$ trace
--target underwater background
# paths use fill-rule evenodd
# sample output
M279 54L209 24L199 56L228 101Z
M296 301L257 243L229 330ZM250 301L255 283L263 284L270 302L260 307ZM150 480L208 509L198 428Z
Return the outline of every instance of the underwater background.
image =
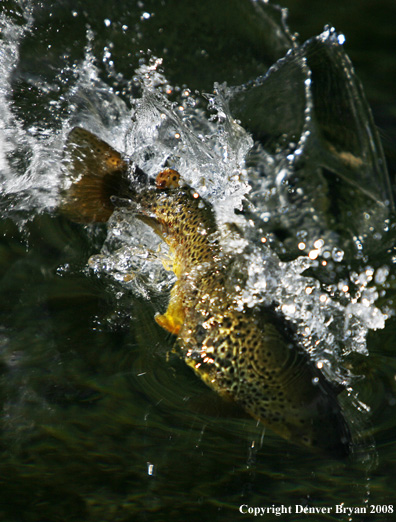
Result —
M395 358L396 225L392 205L395 187L396 106L395 3L389 0L317 3L311 0L283 1L288 14L273 3L248 0L160 1L60 0L56 2L4 1L0 5L0 228L0 338L1 398L0 521L17 522L237 520L254 517L247 507L293 506L291 514L266 513L262 520L395 520L396 363ZM237 254L236 274L245 271L245 306L276 302L279 309L298 329L312 358L323 365L329 377L346 389L339 396L356 441L353 456L341 462L286 442L250 419L232 413L171 351L174 340L153 321L154 314L165 309L173 275L164 270L157 239L141 225L119 214L108 225L84 226L72 223L57 210L66 177L62 154L68 132L76 125L85 127L128 156L152 176L169 160L215 209L223 231L229 223L241 230L239 237L225 235L225 248ZM295 513L295 506L332 507L328 514ZM365 511L335 513L337 504Z

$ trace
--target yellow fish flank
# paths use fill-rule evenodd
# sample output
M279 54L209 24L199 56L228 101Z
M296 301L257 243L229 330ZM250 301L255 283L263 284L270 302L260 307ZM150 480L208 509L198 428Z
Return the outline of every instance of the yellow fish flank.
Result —
M227 257L222 252L216 238L217 227L213 210L194 189L181 183L179 174L170 168L160 172L154 183L137 167L130 174L127 162L107 144L86 130L76 127L70 133L66 148L66 156L71 184L65 195L60 209L73 220L84 223L107 220L117 206L129 207L136 217L152 227L169 246L173 256L173 270L177 277L166 312L155 317L157 323L177 337L177 352L206 384L222 396L233 400L252 416L281 436L294 442L323 450L335 456L345 456L349 453L351 436L337 399L337 389L326 378L298 345L284 319L268 308L246 308L240 312L237 308L237 293L232 291L227 276Z

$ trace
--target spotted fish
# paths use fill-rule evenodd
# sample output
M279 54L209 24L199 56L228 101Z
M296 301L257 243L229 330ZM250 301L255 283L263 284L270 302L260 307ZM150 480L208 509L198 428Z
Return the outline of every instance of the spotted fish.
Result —
M322 450L335 456L347 456L350 450L351 435L337 398L340 390L327 379L299 346L291 329L283 318L273 310L265 307L238 309L236 290L232 290L227 272L230 260L223 252L216 238L217 227L213 208L192 188L183 183L178 172L172 169L162 170L153 181L137 167L128 165L128 161L106 143L82 128L74 128L69 135L66 146L66 158L71 184L64 195L61 208L72 220L83 223L107 221L114 209L121 206L130 208L135 216L153 228L169 246L173 257L173 270L178 278L171 291L168 308L164 314L155 316L157 323L177 337L176 350L182 358L208 386L226 399L230 399L242 407L245 411L281 436L294 442Z

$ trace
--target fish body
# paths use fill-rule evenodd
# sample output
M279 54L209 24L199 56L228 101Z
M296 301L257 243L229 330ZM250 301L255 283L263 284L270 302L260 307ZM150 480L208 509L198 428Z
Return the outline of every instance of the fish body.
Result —
M68 167L72 183L63 199L62 210L73 220L83 222L106 221L117 206L128 206L136 217L152 227L169 246L173 259L173 267L177 280L171 291L169 304L165 314L155 316L157 323L177 337L177 352L204 382L223 397L234 401L253 417L283 437L297 443L319 449L336 456L346 456L350 451L351 436L337 398L338 390L325 377L300 347L285 320L271 309L262 307L240 309L237 303L237 291L231 291L227 273L229 258L223 252L216 238L217 227L213 209L194 189L183 184L178 173L171 169L162 170L153 183L140 171L130 174L127 162L108 145L84 129L76 128L70 133L67 145Z

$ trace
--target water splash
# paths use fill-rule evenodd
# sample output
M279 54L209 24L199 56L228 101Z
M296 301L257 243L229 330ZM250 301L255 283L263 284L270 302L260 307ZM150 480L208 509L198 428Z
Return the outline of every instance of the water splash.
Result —
M347 268L339 275L338 267L352 258L333 224L326 197L328 186L325 176L317 175L323 163L329 169L338 169L347 177L357 170L352 158L369 158L378 170L374 152L381 156L376 139L371 156L365 149L359 156L347 150L335 151L315 126L318 94L313 89L312 76L318 73L312 57L321 43L347 67L349 62L340 53L336 34L330 29L303 47L296 46L271 68L266 75L238 88L216 83L212 94L193 93L190 88L170 85L161 58L146 54L131 81L125 81L117 71L108 44L97 57L94 50L95 33L88 27L84 59L71 61L61 69L50 84L34 78L28 79L39 104L49 101L50 123L42 121L27 125L13 109L13 70L18 67L20 45L30 28L29 12L25 11L26 22L21 26L2 15L0 108L1 112L0 157L3 196L2 217L13 217L20 222L37 214L56 209L65 176L62 167L63 145L68 131L75 125L86 127L130 158L152 177L166 164L181 172L183 178L214 206L218 222L220 243L232 260L227 283L241 308L273 303L296 327L305 348L333 380L346 384L352 383L351 375L343 369L343 359L351 353L367 354L366 339L369 330L383 328L388 315L376 305L380 286L386 283L389 272L387 265L375 270L362 262L357 273ZM102 251L89 259L89 266L94 272L112 277L124 292L130 291L149 300L170 289L175 277L163 267L168 252L153 232L121 211L112 216ZM353 236L353 248L359 252L365 248L371 227L383 234L385 227L382 213L378 217L372 207L367 217L356 222L366 224L364 233ZM243 119L235 107L239 102L250 110L259 98L261 115L246 131ZM275 108L265 105L281 83L291 97L280 91ZM280 241L273 232L276 227L291 230L290 237ZM263 133L272 137L267 143L254 126L257 122L265 125ZM306 275L306 271L317 269L330 281ZM122 96L110 83L115 79L124 85ZM321 145L321 162L313 152L316 139ZM282 255L291 251L301 255L285 261ZM101 65L105 67L109 79L103 81Z

